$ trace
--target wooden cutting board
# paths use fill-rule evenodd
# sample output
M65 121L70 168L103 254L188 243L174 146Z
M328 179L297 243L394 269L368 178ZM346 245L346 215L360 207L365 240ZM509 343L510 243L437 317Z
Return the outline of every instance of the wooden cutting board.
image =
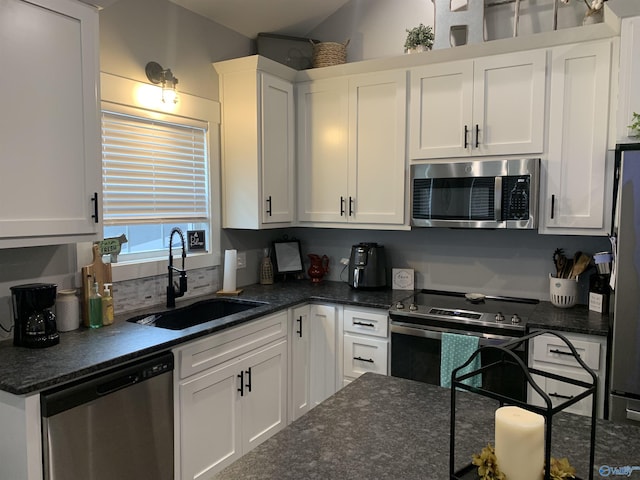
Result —
M106 264L102 261L102 257L99 250L99 245L93 244L93 260L91 264L81 268L83 283L83 313L83 324L88 327L89 325L89 316L88 301L94 281L98 282L99 293L102 295L104 291L104 283L112 283L112 275L111 264Z

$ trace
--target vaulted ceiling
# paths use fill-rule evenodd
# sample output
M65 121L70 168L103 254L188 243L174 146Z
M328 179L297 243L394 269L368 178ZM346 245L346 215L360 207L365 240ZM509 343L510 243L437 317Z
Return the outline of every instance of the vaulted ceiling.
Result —
M312 30L350 0L170 0L174 3L225 26L250 38L255 38L259 32L276 33L295 36L305 36Z

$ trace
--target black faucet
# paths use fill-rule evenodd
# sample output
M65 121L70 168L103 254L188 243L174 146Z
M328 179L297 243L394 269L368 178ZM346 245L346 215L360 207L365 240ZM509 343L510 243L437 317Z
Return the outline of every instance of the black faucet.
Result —
M171 232L169 242L169 256L168 275L167 298L167 307L170 308L175 307L175 298L182 297L187 290L187 277L185 267L186 249L184 235L180 228L174 227ZM175 233L179 234L182 246L182 269L178 269L173 266L172 243L173 236ZM180 274L179 285L173 282L173 272L174 270Z

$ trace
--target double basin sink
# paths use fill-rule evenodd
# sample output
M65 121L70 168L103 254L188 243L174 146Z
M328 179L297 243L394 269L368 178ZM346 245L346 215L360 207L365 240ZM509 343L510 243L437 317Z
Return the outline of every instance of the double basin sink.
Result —
M213 298L215 299L203 300L184 307L136 316L128 319L128 322L144 325L173 330L180 330L249 310L255 308L266 305L265 303L259 302L239 300L227 298Z

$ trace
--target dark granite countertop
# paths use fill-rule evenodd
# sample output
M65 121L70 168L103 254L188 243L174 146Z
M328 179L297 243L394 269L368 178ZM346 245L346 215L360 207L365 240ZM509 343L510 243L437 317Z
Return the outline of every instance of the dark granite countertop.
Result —
M170 349L180 344L298 304L309 302L333 303L383 309L387 309L400 299L407 297L412 292L397 290L353 290L344 282L325 282L313 285L308 279L266 285L253 285L244 287L239 299L266 302L263 306L179 331L175 331L129 323L125 319L137 315L165 310L162 306L118 316L114 325L93 330L82 328L74 331L61 333L61 344L43 349L31 349L13 346L11 339L0 342L0 389L13 394L23 395L42 390L145 356ZM578 306L568 309L559 309L546 302L541 302L535 310L529 326L601 335L606 335L608 331L608 318L588 311L586 307ZM216 295L210 295L177 303L179 307Z
M344 282L325 282L316 285L306 280L278 283L271 285L253 285L244 287L239 299L266 302L263 306L182 330L176 331L129 323L125 319L141 314L165 310L163 305L117 316L113 325L97 329L80 328L74 331L61 333L59 345L41 349L32 349L14 346L11 339L0 342L0 389L13 394L23 395L42 390L154 353L168 350L180 344L298 304L313 301L344 304L383 309L388 309L391 304L410 293L405 291L381 290L369 291L353 290ZM177 303L178 308L216 295L209 295Z
M527 324L528 330L541 329L553 329L567 332L580 333L607 337L609 330L610 316L590 311L586 305L579 305L569 308L559 308L554 306L549 302L540 302L535 308L533 313L529 318Z
M398 378L368 373L356 380L214 477L218 480L255 479L404 479L439 480L448 478L450 425L450 389ZM479 452L488 442L493 443L493 414L498 403L475 394L459 392L456 404L456 468L461 468L470 462L471 453ZM617 467L640 465L640 427L597 420L594 478L602 478L598 471L602 466ZM581 478L587 478L590 418L560 412L553 417L552 457L567 457Z

